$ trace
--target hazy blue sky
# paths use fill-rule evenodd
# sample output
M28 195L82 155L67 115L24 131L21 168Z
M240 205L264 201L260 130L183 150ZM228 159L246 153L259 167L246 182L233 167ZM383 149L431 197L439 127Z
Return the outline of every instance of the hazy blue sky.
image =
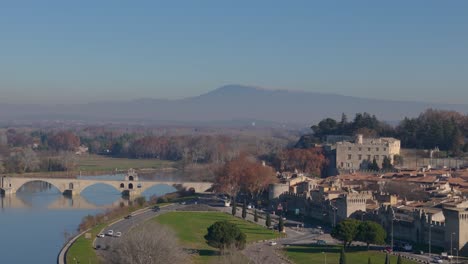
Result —
M199 1L119 1L115 0L43 1L16 1L0 2L0 102L80 102L148 97L157 98L179 98L201 94L225 84L234 83L276 88L335 93L362 97L466 103L468 96L468 1L431 1L427 0L381 1L251 1Z

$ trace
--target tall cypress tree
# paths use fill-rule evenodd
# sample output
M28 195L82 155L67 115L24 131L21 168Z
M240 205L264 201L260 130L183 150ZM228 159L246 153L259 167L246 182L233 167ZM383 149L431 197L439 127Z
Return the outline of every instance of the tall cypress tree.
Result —
M279 221L278 227L278 231L281 232L284 230L284 224L283 217L280 216Z
M372 264L371 258L369 256L368 260L368 264Z
M258 222L258 216L257 209L255 209L254 214L254 221L257 222Z
M237 208L236 199L234 198L232 202L232 215L235 216L236 214Z
M266 215L266 219L265 224L268 228L269 227L271 226L271 217L269 213L267 211Z

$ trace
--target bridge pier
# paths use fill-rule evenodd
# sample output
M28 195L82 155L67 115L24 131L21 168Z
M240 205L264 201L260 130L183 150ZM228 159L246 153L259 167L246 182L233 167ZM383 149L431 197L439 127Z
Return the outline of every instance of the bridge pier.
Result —
M122 193L121 192L123 198L126 198L133 199L137 198L141 196L141 192L138 190L134 190L126 189L128 190L123 190Z
M4 196L5 195L15 194L16 193L16 189L12 188L0 188L0 195Z
M71 189L67 189L62 193L64 196L71 197L80 195L80 192L76 190Z

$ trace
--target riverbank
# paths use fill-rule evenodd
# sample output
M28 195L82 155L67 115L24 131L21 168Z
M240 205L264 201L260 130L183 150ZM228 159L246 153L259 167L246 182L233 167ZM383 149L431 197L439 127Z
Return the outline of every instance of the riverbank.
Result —
M58 263L62 264L69 263L74 263L73 261L78 260L82 263L87 263L96 264L100 263L99 258L94 248L93 242L98 234L102 232L105 228L122 220L128 214L137 215L145 212L155 205L160 207L164 207L174 203L182 202L188 200L197 198L197 196L187 196L177 197L176 194L181 195L176 193L171 193L163 196L164 198L162 203L155 203L155 201L150 201L144 204L139 205L135 204L134 206L126 207L129 210L122 210L122 208L117 208L115 209L122 212L115 214L109 214L113 216L104 222L93 226L73 237L72 241L66 244L61 250L58 256ZM101 216L97 215L92 217L100 219L105 219Z

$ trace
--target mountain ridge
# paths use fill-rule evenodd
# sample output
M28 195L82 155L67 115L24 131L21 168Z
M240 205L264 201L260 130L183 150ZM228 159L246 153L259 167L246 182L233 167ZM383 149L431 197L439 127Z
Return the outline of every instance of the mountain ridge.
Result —
M281 123L310 124L326 117L333 117L338 118L343 112L351 116L358 112L367 112L375 115L381 119L390 121L399 120L405 117L413 117L428 108L451 110L468 113L468 104L443 104L427 102L403 101L364 98L333 94L285 90L276 90L254 86L229 84L203 94L196 96L173 100L152 98L143 98L125 101L112 101L88 103L84 104L28 105L0 104L0 121L6 121L18 119L23 120L32 119L36 120L47 119L79 119L85 121L132 120L141 120L154 123L165 121L183 122L214 122L236 120L263 121Z

